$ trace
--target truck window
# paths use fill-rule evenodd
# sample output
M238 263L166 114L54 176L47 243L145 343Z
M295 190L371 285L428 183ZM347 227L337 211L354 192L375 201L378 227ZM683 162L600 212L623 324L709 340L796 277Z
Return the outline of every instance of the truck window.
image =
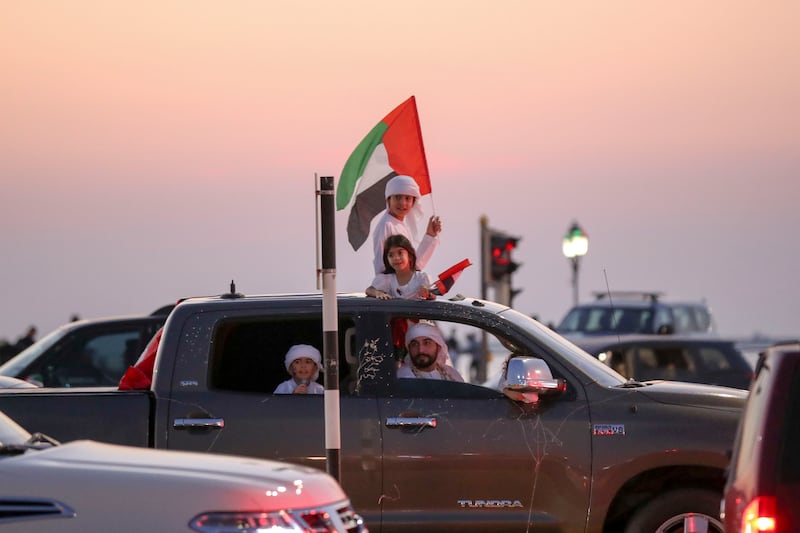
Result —
M289 318L282 317L250 317L221 320L213 333L210 367L210 388L214 389L267 394L272 394L276 387L290 377L284 365L286 352L295 344L308 344L315 347L324 355L321 317L307 317ZM340 389L347 394L351 377L356 371L346 360L346 342L352 342L354 325L351 320L343 319L339 325L339 364ZM324 385L324 371L321 371L318 382Z
M392 394L404 397L438 397L461 398L495 397L499 392L499 384L505 361L513 351L519 354L523 352L491 332L486 332L484 345L484 330L471 325L443 320L423 320L437 326L447 346L449 365L456 369L463 379L464 383L424 379L400 379ZM408 352L405 342L406 329L421 319L395 316L390 320L394 357L398 366L403 364ZM479 368L481 364L485 364L485 376L480 375ZM430 383L413 383L413 381L424 381Z

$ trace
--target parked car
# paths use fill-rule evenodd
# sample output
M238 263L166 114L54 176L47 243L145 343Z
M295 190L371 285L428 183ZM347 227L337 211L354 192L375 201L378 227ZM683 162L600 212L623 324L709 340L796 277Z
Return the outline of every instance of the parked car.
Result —
M753 376L753 369L736 346L735 341L711 337L701 337L689 335L622 335L612 336L586 337L572 340L579 346L627 378L639 381L668 380L712 384L744 389L748 389Z
M727 533L751 532L795 532L800 530L800 434L800 342L794 342L772 346L762 353L756 367L756 374L737 433L720 512Z
M233 456L157 450L108 444L85 440L63 444L39 433L30 434L0 411L0 476L3 480L0 496L0 528L4 532L43 532L80 533L111 530L123 533L190 531L204 533L273 531L278 532L308 531L338 533L366 533L367 529L336 481L321 470L278 462Z
M556 328L558 332L570 338L588 335L600 335L632 333L715 333L716 329L710 308L703 302L672 302L663 300L660 292L617 291L608 293L595 292L595 301L577 305L571 308Z
M23 379L44 387L83 387L116 385L127 368L135 362L148 342L163 324L173 306L163 306L150 315L133 315L74 321L63 325L15 356L0 367L0 375Z

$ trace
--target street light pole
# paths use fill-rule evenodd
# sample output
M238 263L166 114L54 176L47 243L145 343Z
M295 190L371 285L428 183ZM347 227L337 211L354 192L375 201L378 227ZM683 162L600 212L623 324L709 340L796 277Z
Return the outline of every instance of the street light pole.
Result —
M562 241L562 251L565 257L571 261L572 273L573 297L574 305L577 305L579 300L578 294L579 264L580 258L586 254L588 250L588 236L575 220L568 230Z

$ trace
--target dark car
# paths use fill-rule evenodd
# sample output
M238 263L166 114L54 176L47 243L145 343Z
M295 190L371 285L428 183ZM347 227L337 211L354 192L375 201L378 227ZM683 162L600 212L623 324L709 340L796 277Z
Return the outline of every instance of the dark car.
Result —
M756 374L737 433L720 513L727 532L795 532L800 530L800 434L800 342L772 346L762 353L756 367Z
M127 368L135 363L150 339L164 323L172 306L165 306L148 315L125 316L73 321L61 326L5 363L0 368L0 375L23 379L44 387L69 387L116 386Z
M580 336L639 333L647 334L652 333L715 333L715 327L710 308L703 302L678 302L664 301L660 292L618 291L607 293L595 292L595 300L589 303L579 304L571 308L556 328L559 333L570 338L576 338Z
M668 380L720 385L748 390L753 374L752 368L743 355L736 347L735 342L714 337L701 337L689 335L617 335L613 336L589 337L572 340L579 346L627 378L639 381Z

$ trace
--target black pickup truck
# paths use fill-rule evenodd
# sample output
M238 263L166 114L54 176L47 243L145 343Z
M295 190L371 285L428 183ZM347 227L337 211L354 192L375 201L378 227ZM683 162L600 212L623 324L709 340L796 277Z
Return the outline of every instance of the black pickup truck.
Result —
M567 532L722 532L718 514L725 469L746 393L735 389L673 382L638 383L624 378L535 320L497 303L461 297L431 301L379 300L354 294L338 296L338 324L341 431L341 483L371 531L386 533L418 531ZM322 298L320 294L257 296L226 295L183 300L168 317L157 354L152 387L148 392L107 389L13 389L0 392L0 408L25 426L63 441L84 438L150 447L247 455L327 468L323 395L273 395L276 385L287 378L283 357L292 344L305 343L322 348ZM550 373L536 403L513 400L496 387L446 381L396 378L396 367L404 348L399 330L409 321L432 320L446 333L455 328L501 341L516 362L544 364Z

